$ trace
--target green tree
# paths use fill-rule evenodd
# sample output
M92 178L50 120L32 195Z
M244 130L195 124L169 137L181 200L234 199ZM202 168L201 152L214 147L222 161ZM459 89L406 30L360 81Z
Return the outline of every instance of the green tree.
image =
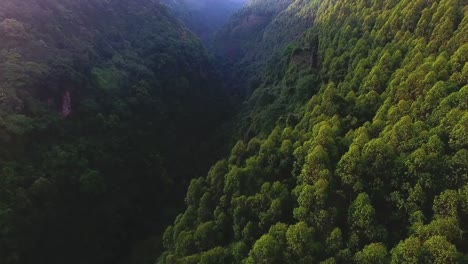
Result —
M201 254L199 264L212 264L225 263L226 255L226 249L225 249L221 247L216 247L204 252Z
M260 237L255 243L249 253L248 257L245 261L246 264L258 264L262 263L267 264L278 264L283 263L282 250L281 246L277 240L273 236L266 234Z
M445 264L456 263L457 255L457 251L454 245L449 242L442 236L433 236L423 243L423 262L428 263L441 264Z
M307 224L303 222L298 222L298 223L289 227L286 233L286 237L289 253L290 251L294 259L300 260L300 259L309 257L311 261L313 256L314 258L319 252L321 247L318 243L314 241L314 229L307 226Z
M362 251L357 252L354 256L354 262L356 263L369 264L384 264L388 263L388 259L387 255L388 255L386 247L381 243L371 243L373 244L366 245L363 249Z
M395 247L391 251L391 263L394 264L406 263L407 264L416 264L420 263L421 256L422 252L422 244L417 237L409 237L409 238L401 242Z

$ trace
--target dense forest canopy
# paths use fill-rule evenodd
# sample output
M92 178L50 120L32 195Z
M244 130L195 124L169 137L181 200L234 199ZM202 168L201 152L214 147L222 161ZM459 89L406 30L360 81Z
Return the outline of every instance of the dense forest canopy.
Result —
M218 150L211 145L215 126L225 119L228 108L220 81L199 40L162 6L153 0L111 1L83 0L3 0L0 4L0 263L119 263L137 242L159 234L182 204L183 194L191 177L204 174ZM151 245L152 254L158 254L157 243Z
M279 264L318 263L327 264L468 263L468 0L176 0L1 0L0 9L0 264L52 263L183 264Z
M227 157L214 165L207 176L193 180L186 194L187 208L164 233L163 241L166 248L157 263L441 263L467 263L468 199L468 2L464 0L395 1L297 0L293 1L256 1L259 8L245 9L233 16L225 30L220 32L222 41L236 42L238 53L230 53L234 60L251 65L245 56L262 56L254 49L281 44L268 34L267 27L293 32L297 27L287 21L311 19L295 41L292 37L280 56L270 57L240 115L239 125L244 134Z

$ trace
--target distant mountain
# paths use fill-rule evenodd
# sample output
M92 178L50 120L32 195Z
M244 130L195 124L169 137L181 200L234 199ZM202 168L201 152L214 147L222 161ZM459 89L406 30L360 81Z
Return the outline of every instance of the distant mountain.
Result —
M311 9L312 5L306 0L295 1L291 0L251 0L246 3L245 7L236 12L222 28L217 32L213 44L213 50L220 64L224 65L224 75L232 94L240 95L241 98L246 99L257 85L262 81L260 77L269 60L279 55L287 46L301 37L306 29L310 27L315 16L315 12Z
M210 46L213 36L218 29L221 28L231 15L238 10L244 5L246 0L164 0L161 2L168 6L170 10L186 24L186 26L202 39L207 46Z

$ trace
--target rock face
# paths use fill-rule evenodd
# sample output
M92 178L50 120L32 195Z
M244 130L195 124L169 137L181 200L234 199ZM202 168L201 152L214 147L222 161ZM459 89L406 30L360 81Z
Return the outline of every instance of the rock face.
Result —
M70 115L72 111L71 100L71 95L69 91L68 90L64 93L62 101L62 116L65 117L69 116Z

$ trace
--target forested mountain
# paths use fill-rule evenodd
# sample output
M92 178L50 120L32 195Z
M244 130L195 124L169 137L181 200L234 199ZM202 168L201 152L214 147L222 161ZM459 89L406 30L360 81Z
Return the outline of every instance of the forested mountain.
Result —
M158 263L378 263L468 263L468 63L468 0L408 0L358 1L338 0L280 1L258 0L236 14L219 34L220 47L225 49L238 65L250 65L248 56L273 56L266 47L283 45L279 39L268 42L268 27L280 29L300 37L282 50L282 56L266 61L264 73L248 70L260 75L253 94L248 100L241 115L244 135L233 148L231 154L214 165L207 176L192 180L185 199L187 207L166 230L163 241L166 251L160 256ZM306 24L291 23L287 21L301 21ZM280 16L286 24L278 23Z
M183 204L183 194L191 177L205 174L219 147L212 147L214 129L226 116L228 109L221 82L198 39L191 33L157 1L149 0L56 0L1 0L0 6L0 263L120 263L137 241L159 234ZM153 254L158 254L157 242L151 244Z
M215 33L221 28L230 16L244 5L246 0L163 0L162 2L172 11L174 15L181 19L187 27L200 37L206 46L210 47Z
M0 264L48 263L95 264L222 264L280 264L321 263L326 264L468 263L468 0L248 0L245 4L240 0L0 0ZM234 137L231 152L223 153Z

